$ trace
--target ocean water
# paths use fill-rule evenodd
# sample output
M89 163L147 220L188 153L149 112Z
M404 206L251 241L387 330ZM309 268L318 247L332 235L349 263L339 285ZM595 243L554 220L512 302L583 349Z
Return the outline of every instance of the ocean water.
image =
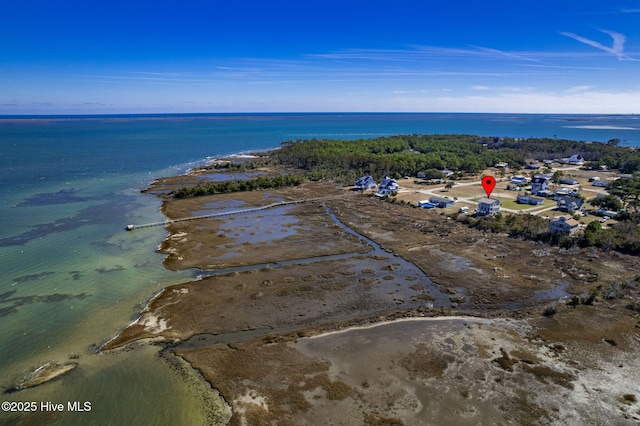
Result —
M192 271L170 272L162 268L162 256L154 252L167 233L161 227L124 232L125 224L161 221L160 202L156 197L139 193L155 178L182 173L212 157L276 147L284 140L308 138L331 138L352 139L398 134L431 133L468 133L488 136L553 137L589 141L605 141L618 137L625 145L640 146L640 116L465 114L200 114L196 115L148 115L32 117L0 117L0 387L7 388L27 370L51 360L65 362L73 358L80 366L68 375L44 386L2 396L2 400L65 403L72 401L91 401L92 411L83 413L25 413L18 417L0 411L0 423L19 421L29 424L122 424L133 420L148 424L198 424L203 422L205 385L183 377L157 356L158 347L142 347L116 354L95 354L95 349L136 318L146 301L165 286L192 278Z

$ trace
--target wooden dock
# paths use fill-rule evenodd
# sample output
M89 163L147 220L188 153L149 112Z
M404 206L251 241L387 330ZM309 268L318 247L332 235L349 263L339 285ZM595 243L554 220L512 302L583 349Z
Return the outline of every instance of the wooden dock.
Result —
M338 198L345 195L340 195L338 196L330 196L299 200L280 202L273 203L265 206L250 208L218 213L181 218L170 220L170 219L160 222L155 222L151 223L134 225L135 224L130 224L125 227L125 230L130 231L137 229L160 226L166 226L173 223L188 221L222 217L257 212L277 207L304 203L309 202L315 202Z

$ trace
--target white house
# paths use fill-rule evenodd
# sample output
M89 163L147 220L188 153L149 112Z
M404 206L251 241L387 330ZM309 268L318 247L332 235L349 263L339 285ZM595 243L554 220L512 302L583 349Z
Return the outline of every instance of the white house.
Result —
M580 155L574 154L576 155L573 155L567 159L569 164L573 164L578 165L584 164L585 161L583 157Z
M486 198L481 198L478 202L478 206L475 214L479 217L496 214L500 211L500 200L488 198L484 197Z
M454 172L445 167L442 171L445 177L450 177L454 175Z
M379 185L378 189L378 193L381 195L387 195L393 192L397 192L399 189L399 185L398 185L396 180L388 177L389 176L385 176L381 183Z

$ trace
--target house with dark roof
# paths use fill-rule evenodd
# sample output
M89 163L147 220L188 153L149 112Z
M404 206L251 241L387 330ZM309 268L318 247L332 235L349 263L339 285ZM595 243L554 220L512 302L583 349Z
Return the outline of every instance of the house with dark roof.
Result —
M531 193L535 195L542 193L547 193L549 186L549 178L538 175L532 179L531 184Z
M355 186L360 190L368 190L374 188L376 185L376 183L372 176L362 176L355 182Z
M569 212L573 212L578 211L581 209L584 202L581 198L571 197L567 196L557 197L557 209L561 211Z

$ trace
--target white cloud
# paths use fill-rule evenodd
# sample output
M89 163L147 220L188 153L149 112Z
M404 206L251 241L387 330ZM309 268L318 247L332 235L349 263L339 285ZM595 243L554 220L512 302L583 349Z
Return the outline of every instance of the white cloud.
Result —
M624 55L624 44L626 40L626 36L617 32L606 30L600 30L600 32L607 34L612 37L613 41L612 47L608 47L596 41L588 39L573 33L567 32L560 32L560 34L574 39L578 41L614 55L618 57L619 60L630 59L628 56Z
M474 85L476 86L472 86L472 90L489 90L490 88L491 87L480 85Z

